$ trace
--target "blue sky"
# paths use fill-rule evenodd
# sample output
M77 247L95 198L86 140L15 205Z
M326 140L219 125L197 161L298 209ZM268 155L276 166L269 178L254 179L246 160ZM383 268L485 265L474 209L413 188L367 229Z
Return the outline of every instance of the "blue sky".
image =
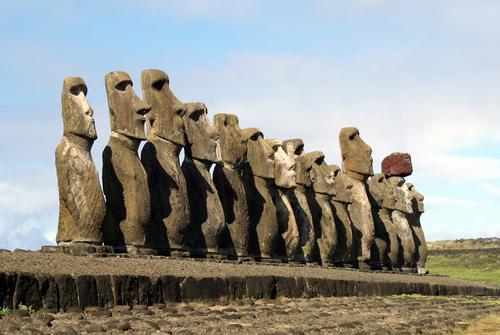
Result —
M184 102L205 102L211 115L222 112L238 114L242 127L260 127L268 138L302 137L308 150L324 150L328 162L339 164L338 131L344 126L356 126L373 150L375 172L380 170L381 159L395 150L412 153L415 173L407 178L426 196L426 211L421 220L428 240L500 236L500 25L500 1L425 0L416 2L383 0L315 1L204 0L162 1L0 1L0 36L2 43L0 65L0 248L35 248L53 241L57 227L57 184L54 165L54 150L61 136L60 93L63 77L80 76L86 80L89 90L88 99L94 110L99 138L93 146L93 157L100 170L101 153L109 135L109 123L103 76L111 70L127 71L137 83L136 90L140 95L139 76L144 68L160 68L169 74L173 91Z

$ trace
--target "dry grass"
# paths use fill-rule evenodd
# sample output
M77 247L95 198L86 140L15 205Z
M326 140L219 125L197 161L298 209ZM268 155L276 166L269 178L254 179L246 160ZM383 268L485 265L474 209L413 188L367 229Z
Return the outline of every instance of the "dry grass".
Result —
M469 326L465 329L458 330L453 333L456 335L500 335L500 314L494 314L481 319Z

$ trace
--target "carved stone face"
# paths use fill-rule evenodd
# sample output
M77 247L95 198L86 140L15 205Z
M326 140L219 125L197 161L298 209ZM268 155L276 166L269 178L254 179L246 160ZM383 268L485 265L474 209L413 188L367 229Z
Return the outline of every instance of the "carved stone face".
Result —
M151 106L151 110L147 115L148 121L152 131L158 136L181 146L185 146L185 132L183 118L185 112L185 106L175 96L170 89L169 84L169 78L167 74L160 70L154 70L153 69L143 71L141 77L143 100Z
M61 98L62 106L62 112L64 128L64 134L74 134L94 141L97 137L93 115L93 110L89 105L87 99L87 87L84 80L78 77L66 77L63 82L63 86Z
M373 175L367 183L369 192L372 197L380 208L396 209L396 198L395 189L386 178L384 174L381 173Z
M241 164L245 160L246 150L246 143L242 135L237 116L232 114L216 114L214 117L214 124L220 135L221 158L224 162L235 165Z
M370 147L363 141L359 135L359 130L356 128L350 127L348 128L342 128L339 135L340 148L342 153L343 169L344 172L348 171L365 176L373 176L373 166L372 151Z
M285 188L294 188L296 185L296 178L297 174L294 170L295 166L295 162L291 153L289 156L283 149L281 142L274 140L266 140L267 143L273 148L274 152L275 176L275 183L278 187Z
M324 160L324 156L318 156L314 161L310 173L313 189L317 193L333 195L334 191L333 187L334 177L334 171L330 167Z
M109 72L105 77L105 83L111 122L111 130L131 138L142 140L146 139L144 128L145 120L145 115L150 111L151 107L141 100L135 93L132 87L133 84L128 74L120 71Z
M312 166L314 162L319 156L323 155L323 153L319 151L315 151L313 152L303 153L295 157L295 161L296 165L295 170L297 173L297 184L301 185L305 187L308 187L312 185L311 176L310 171L311 173Z
M274 152L271 146L265 141L261 132L257 132L247 140L247 158L253 174L254 176L258 176L263 178L274 179L275 175Z
M184 116L184 121L186 133L188 150L190 152L190 156L199 160L216 163L221 161L221 154L219 144L219 134L209 120L207 116L207 107L202 103L185 103L186 113Z
M400 177L389 177L387 179L394 189L396 200L396 204L394 208L405 213L411 213L413 212L410 194L410 192L405 182L404 178Z
M302 140L303 139L290 139L283 141L283 147L286 153L289 154L293 154L294 159L295 158L302 154L304 150L304 144Z
M333 186L333 200L340 202L347 203L352 203L352 192L351 190L353 186L352 180L343 174L339 166L335 165L330 165L334 175Z
M413 211L416 213L423 213L424 211L424 196L416 190L413 184L408 182L406 184L407 188L408 188L412 203Z

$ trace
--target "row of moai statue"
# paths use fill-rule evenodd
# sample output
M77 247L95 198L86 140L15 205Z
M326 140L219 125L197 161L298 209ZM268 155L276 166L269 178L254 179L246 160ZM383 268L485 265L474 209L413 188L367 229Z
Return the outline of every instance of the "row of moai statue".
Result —
M97 137L92 110L86 99L87 87L83 79L71 76L64 80L62 95L62 112L65 134L55 150L60 202L59 226L56 239L59 246L79 244L112 246L115 252L169 255L180 257L207 257L276 262L291 262L377 269L400 269L425 272L426 245L419 218L423 211L423 197L403 178L412 172L411 160L408 154L393 153L382 162L382 173L373 175L371 148L360 138L357 128L342 128L339 136L343 168L327 164L322 151L305 152L302 139L280 141L266 138L258 128L241 129L236 114L217 114L210 123L205 105L201 103L183 103L170 91L168 74L159 70L144 70L141 76L143 100L135 94L130 76L124 72L110 72L105 77L112 134L103 152L102 193L97 171L92 160L91 147ZM185 157L181 164L180 153L183 148ZM141 141L146 141L139 155Z

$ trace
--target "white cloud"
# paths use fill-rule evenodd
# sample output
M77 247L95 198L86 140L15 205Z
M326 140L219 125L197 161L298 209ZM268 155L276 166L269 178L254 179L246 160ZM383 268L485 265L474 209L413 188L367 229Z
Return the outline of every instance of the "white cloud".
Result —
M481 188L482 189L490 195L496 198L499 198L500 196L500 187L495 186L487 183L480 183L479 185Z
M481 204L473 201L460 199L441 197L425 197L425 204L428 208L437 209L441 209L452 210L458 208L471 208L480 207Z

